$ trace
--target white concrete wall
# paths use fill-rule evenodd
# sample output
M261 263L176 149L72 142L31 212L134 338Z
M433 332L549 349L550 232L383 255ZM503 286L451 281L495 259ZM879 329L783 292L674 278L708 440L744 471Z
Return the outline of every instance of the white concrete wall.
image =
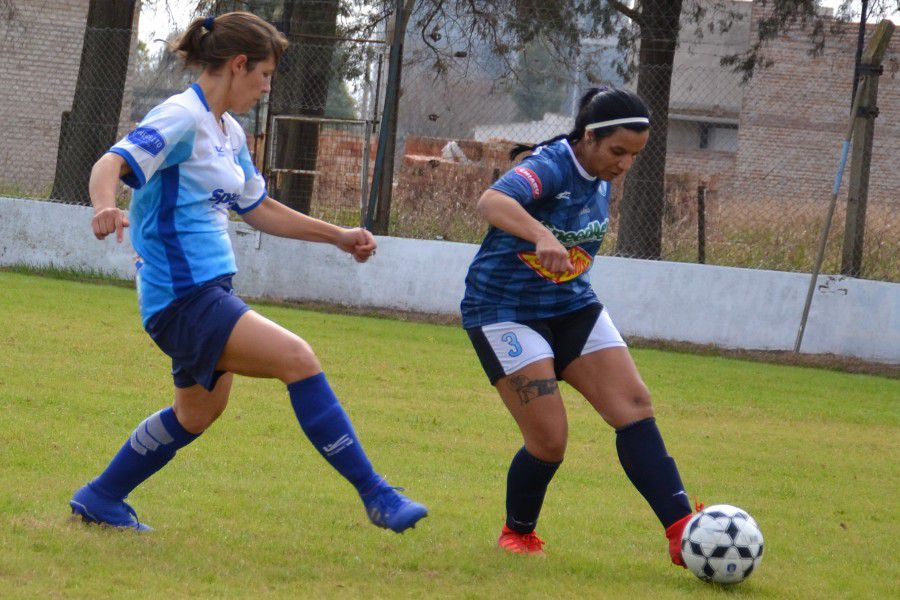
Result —
M716 345L730 348L792 350L810 276L803 274L606 257L600 257L591 273L594 287L624 335ZM443 314L457 314L467 267L477 249L475 245L381 237L376 257L362 266L331 246L291 241L258 234L243 224L233 223L231 232L240 271L234 283L244 296L303 301L319 301L359 307L374 307ZM132 251L128 242L118 245L112 238L98 243L90 233L90 208L0 197L0 266L28 265L90 270L124 278L133 277ZM820 276L803 344L803 352L832 354L900 364L900 284Z

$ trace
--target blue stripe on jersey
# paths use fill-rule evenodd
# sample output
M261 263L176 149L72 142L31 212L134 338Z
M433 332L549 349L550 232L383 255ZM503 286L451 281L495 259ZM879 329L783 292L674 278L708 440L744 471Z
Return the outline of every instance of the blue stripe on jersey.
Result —
M265 198L265 182L253 165L240 124L227 114L216 120L200 87L194 84L184 92L173 96L151 110L136 129L117 143L111 150L125 159L133 171L123 179L134 188L130 211L132 245L141 258L138 279L140 312L144 322L177 299L191 293L200 284L237 271L228 230L228 208L249 211Z
M146 181L144 174L134 157L126 150L121 148L113 147L108 152L118 155L125 159L132 172L126 174L121 177L122 182L134 189L138 189L145 185Z
M161 201L157 224L160 238L165 247L172 279L173 287L176 296L182 295L196 285L192 276L190 267L179 239L175 225L175 211L178 200L179 182L179 166L175 165L161 171Z
M189 159L193 151L195 136L196 135L192 132L184 136L186 137L177 143L171 150L162 164L160 168L163 169L169 166L181 163Z
M196 83L192 83L190 87L194 90L204 107L208 111L210 111L210 108L208 104L203 91L201 87Z
M253 204L246 208L242 210L238 205L233 205L232 208L238 215L243 215L251 211L257 207L267 196L267 190L264 190L262 194Z

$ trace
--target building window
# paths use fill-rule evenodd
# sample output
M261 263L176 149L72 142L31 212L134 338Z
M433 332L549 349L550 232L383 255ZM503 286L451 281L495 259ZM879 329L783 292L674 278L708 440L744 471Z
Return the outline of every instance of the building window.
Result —
M711 128L709 124L701 122L702 123L698 123L699 135L699 149L706 149L709 147L710 131Z

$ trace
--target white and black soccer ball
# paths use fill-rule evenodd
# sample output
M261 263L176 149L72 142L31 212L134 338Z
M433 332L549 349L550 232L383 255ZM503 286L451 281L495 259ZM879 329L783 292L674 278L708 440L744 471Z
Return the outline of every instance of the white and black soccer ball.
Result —
M764 547L763 534L755 521L745 510L729 505L721 504L707 507L693 516L685 527L682 538L682 555L687 568L703 581L725 584L734 584L743 581L757 568L760 563Z

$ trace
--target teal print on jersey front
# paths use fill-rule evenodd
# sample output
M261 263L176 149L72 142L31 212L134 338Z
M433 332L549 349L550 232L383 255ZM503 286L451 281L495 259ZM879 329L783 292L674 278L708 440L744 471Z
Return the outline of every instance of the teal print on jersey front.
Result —
M551 231L561 244L567 247L571 247L588 242L595 241L602 243L608 228L608 217L601 222L596 220L591 222L585 227L576 231L568 231L562 230L548 223L543 223L544 226Z

